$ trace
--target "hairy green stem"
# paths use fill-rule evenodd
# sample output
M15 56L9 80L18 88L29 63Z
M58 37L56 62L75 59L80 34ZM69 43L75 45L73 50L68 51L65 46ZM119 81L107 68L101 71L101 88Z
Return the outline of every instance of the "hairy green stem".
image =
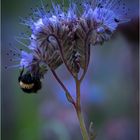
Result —
M88 135L85 124L83 116L81 111L77 111L77 114L80 125L81 132L83 137L83 140L89 140Z
M73 104L76 111L80 126L81 131L83 138L83 140L89 140L88 132L87 131L84 120L81 110L81 106L80 99L81 101L80 92L80 88L81 82L82 81L78 80L78 74L75 78L76 88L76 101L74 101L74 100L69 92L63 83L62 81L61 83L61 81L57 75L54 70L51 69L52 72L54 76L58 82L64 90L67 98L69 102Z
M76 111L77 115L80 125L81 132L83 137L83 140L89 140L88 132L87 131L84 120L81 110L80 99L80 82L77 78L75 79L76 85Z

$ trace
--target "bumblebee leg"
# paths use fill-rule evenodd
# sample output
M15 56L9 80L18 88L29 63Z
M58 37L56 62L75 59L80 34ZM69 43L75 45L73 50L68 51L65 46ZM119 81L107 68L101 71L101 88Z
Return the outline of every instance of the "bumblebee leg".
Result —
M20 81L23 73L24 71L24 65L20 73L20 75L18 79L18 81Z

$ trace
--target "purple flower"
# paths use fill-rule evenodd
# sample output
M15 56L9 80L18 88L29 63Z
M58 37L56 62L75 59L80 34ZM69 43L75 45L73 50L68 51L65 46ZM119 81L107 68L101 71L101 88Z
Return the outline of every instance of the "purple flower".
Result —
M29 38L30 43L27 46L30 52L29 54L22 50L21 54L20 67L26 67L28 71L30 71L33 75L34 71L35 71L42 75L44 75L47 70L42 72L41 68L47 67L46 69L50 69L53 70L57 69L60 65L64 63L73 76L76 76L82 69L86 73L88 67L90 55L90 47L97 44L101 44L110 39L113 33L117 28L119 24L129 21L127 17L126 18L127 10L124 4L119 0L97 0L90 3L85 1L82 4L70 3L69 7L67 8L58 4L52 3L52 8L46 8L42 3L42 8L38 8L33 11L33 16L28 19L22 19L22 24L29 26L32 32ZM24 42L18 41L19 42L25 46Z
M28 53L24 51L21 51L21 57L20 66L22 67L26 67L30 66L33 60L33 55Z

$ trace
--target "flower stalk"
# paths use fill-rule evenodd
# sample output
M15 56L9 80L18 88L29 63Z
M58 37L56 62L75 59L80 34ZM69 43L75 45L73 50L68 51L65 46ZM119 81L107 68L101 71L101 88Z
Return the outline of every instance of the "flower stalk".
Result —
M82 134L83 140L90 140L88 134L85 123L83 115L81 109L81 98L80 94L81 95L80 91L81 83L79 79L78 81L78 77L77 75L75 79L76 87L76 102L75 102L70 93L67 89L63 83L59 78L54 70L51 70L53 75L54 75L55 78L61 86L65 92L67 99L74 107L76 111L77 117L79 122L80 128Z
M84 120L81 110L79 110L81 111L77 110L77 114L79 122L82 135L83 139L84 140L89 140L88 132L87 131Z
M85 123L81 110L81 105L80 100L81 102L80 98L81 100L80 95L80 87L81 83L78 79L78 78L75 79L76 85L76 103L77 107L76 105L76 111L79 122L82 135L83 136L83 140L89 140L89 138L88 133L86 128Z
M57 75L55 71L53 70L51 70L52 73L55 78L61 86L65 92L66 96L68 101L74 105L75 108L76 106L75 102L70 93L67 89L66 87Z

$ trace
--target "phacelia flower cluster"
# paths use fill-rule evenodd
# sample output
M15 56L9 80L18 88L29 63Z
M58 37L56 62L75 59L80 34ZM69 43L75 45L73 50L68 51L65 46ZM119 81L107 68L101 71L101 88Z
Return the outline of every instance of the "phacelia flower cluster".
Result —
M51 7L52 8L46 7L42 3L42 8L37 8L33 11L33 15L26 19L22 19L22 24L26 25L30 28L32 33L29 38L30 42L27 46L28 52L21 50L20 63L19 67L24 68L32 74L40 76L41 79L48 70L48 69L55 70L61 65L65 64L67 68L71 73L74 77L78 74L80 70L86 71L88 66L90 55L90 47L91 47L97 44L101 44L110 39L112 35L117 28L119 24L123 23L128 21L127 14L127 10L121 0L94 0L90 2L86 1L81 4L77 2L70 2L68 7L66 9L66 6L53 3ZM18 42L22 43L21 41Z

